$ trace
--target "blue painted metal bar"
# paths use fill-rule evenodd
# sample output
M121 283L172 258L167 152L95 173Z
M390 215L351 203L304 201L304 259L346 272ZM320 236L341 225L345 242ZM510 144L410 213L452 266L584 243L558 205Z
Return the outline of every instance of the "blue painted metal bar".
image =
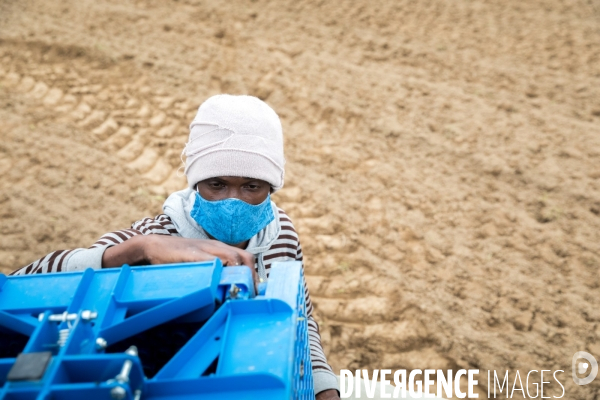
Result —
M26 335L31 335L37 326L37 321L33 319L26 315L25 316L19 315L14 315L4 311L0 310L0 325L17 332Z
M192 378L201 376L219 355L224 336L225 326L229 313L228 307L221 307L211 318L186 344L161 370L154 378L154 380Z

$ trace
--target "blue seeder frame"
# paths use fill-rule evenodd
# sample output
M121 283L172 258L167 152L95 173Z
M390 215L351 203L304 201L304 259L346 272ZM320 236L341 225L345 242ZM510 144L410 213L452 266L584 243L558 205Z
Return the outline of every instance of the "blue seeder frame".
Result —
M0 358L0 400L70 400L121 399L141 400L234 399L314 399L301 262L274 263L268 282L255 294L250 270L246 267L223 267L218 259L210 262L138 267L125 266L115 269L9 277L0 274L0 335L0 349L8 344L1 341L12 333L28 337L22 353L51 353L51 358L41 377L36 380L7 379L18 358ZM197 324L198 328L188 340L152 378L146 378L137 350L113 353L105 352L108 346L171 322Z

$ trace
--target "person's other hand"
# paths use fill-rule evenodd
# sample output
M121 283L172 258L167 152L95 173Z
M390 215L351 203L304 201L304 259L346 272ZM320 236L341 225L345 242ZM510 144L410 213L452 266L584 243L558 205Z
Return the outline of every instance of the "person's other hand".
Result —
M321 392L316 395L316 400L340 400L337 390L333 389L329 389Z

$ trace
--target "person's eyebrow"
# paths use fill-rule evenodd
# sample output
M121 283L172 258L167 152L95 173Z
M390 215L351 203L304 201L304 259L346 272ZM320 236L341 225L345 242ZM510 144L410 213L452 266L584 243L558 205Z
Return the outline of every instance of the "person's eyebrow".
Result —
M208 182L212 181L216 181L220 183L227 183L227 181L218 177L215 177L207 179Z

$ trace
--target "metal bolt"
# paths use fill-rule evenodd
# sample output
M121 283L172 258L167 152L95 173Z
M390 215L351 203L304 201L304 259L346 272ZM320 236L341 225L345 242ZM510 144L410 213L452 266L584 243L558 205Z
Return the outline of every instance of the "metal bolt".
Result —
M73 321L77 319L77 313L69 313L66 311L60 314L55 314L49 315L48 320L55 322L62 322ZM97 318L98 313L88 310L83 310L80 317L84 320L88 320ZM38 316L38 320L42 322L44 314L40 313Z
M49 315L48 319L49 321L60 322L64 322L68 321L75 320L77 316L77 314L69 314L69 313L65 311L64 313L60 314L55 314ZM40 313L38 317L38 318L41 322L43 319L44 314Z
M112 388L110 392L112 399L118 400L122 400L126 398L126 391L123 387L119 386L116 386Z
M131 346L124 352L127 354L132 356L136 356L138 355L138 351L136 346Z
M240 291L240 288L236 286L238 285L232 284L229 291L230 297L231 299L235 299Z
M103 350L107 348L107 342L104 338L100 337L99 336L96 340L96 349L99 350Z
M69 314L66 310L64 313L60 314L54 314L49 316L49 320L52 321L61 322L65 322L68 320L72 320L76 319L76 314Z
M120 383L125 383L129 382L129 375L131 371L132 365L133 364L131 360L125 360L125 361L119 374L114 378Z
M81 318L84 320L89 320L97 318L98 314L97 312L93 312L89 310L83 310L81 314Z
M132 360L125 360L121 370L119 374L114 379L121 383L125 383L129 382L129 377L133 364ZM125 353L131 356L138 356L137 346L131 346Z

